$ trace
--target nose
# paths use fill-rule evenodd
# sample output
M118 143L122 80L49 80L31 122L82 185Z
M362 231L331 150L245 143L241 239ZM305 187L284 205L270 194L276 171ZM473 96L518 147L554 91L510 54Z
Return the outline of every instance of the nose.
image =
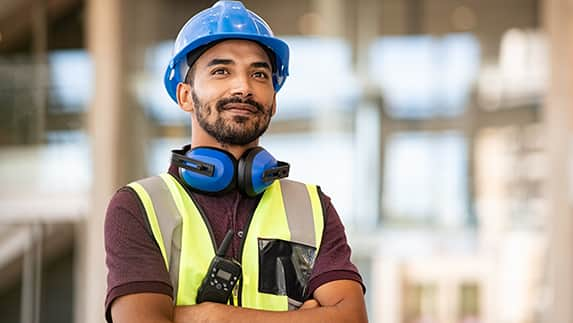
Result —
M245 98L250 97L253 95L249 76L237 75L233 80L231 91L232 96L237 96Z

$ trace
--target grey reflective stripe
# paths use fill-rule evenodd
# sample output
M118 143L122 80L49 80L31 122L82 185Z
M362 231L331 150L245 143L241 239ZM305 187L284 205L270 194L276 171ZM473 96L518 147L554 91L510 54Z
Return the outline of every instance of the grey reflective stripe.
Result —
M288 310L290 311L299 309L302 305L303 303L293 299L289 297L288 298Z
M181 221L174 229L173 233L172 242L170 265L169 271L173 289L173 302L176 303L178 292L179 282L180 260L181 250L182 228Z
M291 241L300 243L314 247L317 247L316 242L313 212L308 190L305 184L298 182L287 180L281 180L280 182L284 206L290 233L291 231Z
M165 249L167 260L169 264L169 271L170 277L173 287L173 300L175 301L178 289L179 269L180 262L181 232L182 218L179 212L167 185L161 177L157 176L153 176L139 181L138 182L147 192L152 202L163 239L163 244Z

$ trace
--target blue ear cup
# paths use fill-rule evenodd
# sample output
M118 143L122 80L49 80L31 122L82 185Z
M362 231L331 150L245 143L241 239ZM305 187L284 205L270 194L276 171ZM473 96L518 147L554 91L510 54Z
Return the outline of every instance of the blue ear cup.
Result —
M277 179L287 177L289 172L289 165L283 162L277 161L271 154L261 147L256 147L248 150L242 155L238 162L237 173L237 188L248 196L255 196L261 193Z
M176 163L179 167L180 177L192 188L201 192L217 194L225 192L235 188L235 175L236 159L229 153L220 149L205 147L198 147L187 152L184 157L173 154L173 159L179 159Z

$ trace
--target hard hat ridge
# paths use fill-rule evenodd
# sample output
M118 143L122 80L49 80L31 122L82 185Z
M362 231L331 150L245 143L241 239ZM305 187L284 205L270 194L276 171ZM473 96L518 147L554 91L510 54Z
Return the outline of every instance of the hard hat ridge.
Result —
M288 74L289 50L288 45L283 41L275 37L270 27L261 17L249 10L239 1L218 1L211 7L203 10L189 19L181 29L174 44L172 56L165 73L164 82L167 91L172 99L177 103L176 94L177 83L184 81L185 75L189 67L187 63L187 55L197 49L204 48L209 44L227 39L245 39L257 42L267 51L271 53L270 57L275 68L272 76L274 89L278 92L282 86Z

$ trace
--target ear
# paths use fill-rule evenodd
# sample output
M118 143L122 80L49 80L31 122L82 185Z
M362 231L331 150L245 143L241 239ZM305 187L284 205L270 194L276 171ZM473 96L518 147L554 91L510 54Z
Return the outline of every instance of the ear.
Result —
M276 91L273 96L272 109L271 117L272 116L274 116L276 112Z
M193 112L194 110L194 103L192 99L192 89L190 85L182 82L180 82L177 86L176 92L178 104L180 108L186 112Z

